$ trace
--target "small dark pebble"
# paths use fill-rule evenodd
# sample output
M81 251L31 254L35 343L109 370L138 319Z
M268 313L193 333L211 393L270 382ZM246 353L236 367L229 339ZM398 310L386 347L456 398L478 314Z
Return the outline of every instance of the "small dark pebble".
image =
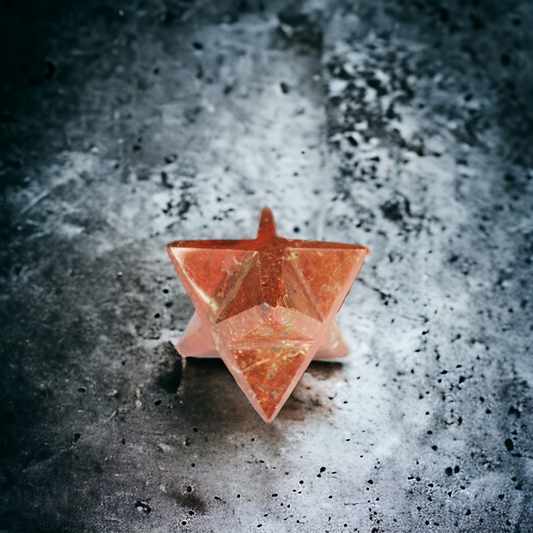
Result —
M137 510L146 514L149 514L151 511L151 509L149 505L145 502L141 501L138 501L135 503L135 507Z
M161 173L161 177L162 183L165 187L169 188L173 188L173 186L168 180L168 175L166 172L162 171Z

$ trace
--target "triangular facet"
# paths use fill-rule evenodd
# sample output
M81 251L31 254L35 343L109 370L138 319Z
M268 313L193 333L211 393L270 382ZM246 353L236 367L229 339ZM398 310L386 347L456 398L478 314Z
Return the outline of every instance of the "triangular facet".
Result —
M250 261L250 265L246 272L225 303L224 307L220 311L215 322L219 323L261 304L262 300L262 293L260 279L260 271L255 259Z
M196 307L198 305L208 312L210 316L217 316L225 304L232 296L240 284L241 278L245 277L257 252L240 250L222 249L183 248L170 246L169 253L178 274L184 286Z
M339 357L343 357L347 355L349 351L346 343L344 340L336 322L333 319L330 329L329 334L316 353L313 360L325 360Z
M313 248L296 248L287 250L294 259L294 264L299 270L302 282L309 288L309 292L316 302L321 314L325 319L332 311L336 313L342 304L360 270L367 252L365 248L343 248L335 249Z
M215 345L214 339L210 330L202 321L197 313L194 314L186 329L184 334L176 346L176 348L183 357L220 357Z
M323 319L315 298L310 294L309 290L302 279L295 262L297 255L290 253L284 257L282 273L283 282L285 289L284 303L287 308L295 310L316 320L322 323Z
M239 370L238 383L245 381L248 387L241 387L264 420L268 422L273 420L293 390L308 365L311 343L305 342L291 342L283 345L272 345L268 344L258 347L250 347L232 348L231 354Z

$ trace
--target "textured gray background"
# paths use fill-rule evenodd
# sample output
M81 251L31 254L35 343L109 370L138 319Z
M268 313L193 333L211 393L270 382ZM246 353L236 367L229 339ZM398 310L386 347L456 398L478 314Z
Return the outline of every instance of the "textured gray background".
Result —
M0 529L10 532L206 532L210 531L533 532L532 329L533 199L533 3L513 1L488 1L228 2L172 0L6 1L1 2L0 290ZM179 238L253 238L261 207L272 207L282 236L360 243L373 249L339 319L352 354L338 363L313 363L275 422L267 426L254 411L220 361L182 361L169 343L177 342L193 311L166 255L165 244Z

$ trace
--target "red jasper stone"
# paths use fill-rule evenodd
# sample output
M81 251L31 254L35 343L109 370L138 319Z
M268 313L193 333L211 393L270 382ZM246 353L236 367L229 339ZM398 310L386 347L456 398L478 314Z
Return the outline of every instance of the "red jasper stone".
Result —
M239 385L261 417L267 422L272 422L297 384L313 358L327 359L347 355L348 349L334 320L361 268L369 249L359 245L288 239L277 236L272 211L265 207L261 213L257 238L247 240L215 240L177 241L168 245L168 253L196 311L176 349L185 357L221 357Z

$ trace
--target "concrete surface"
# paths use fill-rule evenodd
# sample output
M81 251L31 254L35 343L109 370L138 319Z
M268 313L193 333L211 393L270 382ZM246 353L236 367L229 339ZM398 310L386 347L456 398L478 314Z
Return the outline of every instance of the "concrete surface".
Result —
M0 530L11 532L157 532L192 531L533 532L532 362L533 154L532 3L513 1L402 2L398 1L219 2L175 0L6 2L1 4L1 175ZM364 244L373 250L339 318L352 355L337 363L313 363L274 424L261 421L219 360L182 362L170 344L177 342L193 311L166 255L165 244L180 238L242 238L254 236L260 208L273 208L281 235Z

